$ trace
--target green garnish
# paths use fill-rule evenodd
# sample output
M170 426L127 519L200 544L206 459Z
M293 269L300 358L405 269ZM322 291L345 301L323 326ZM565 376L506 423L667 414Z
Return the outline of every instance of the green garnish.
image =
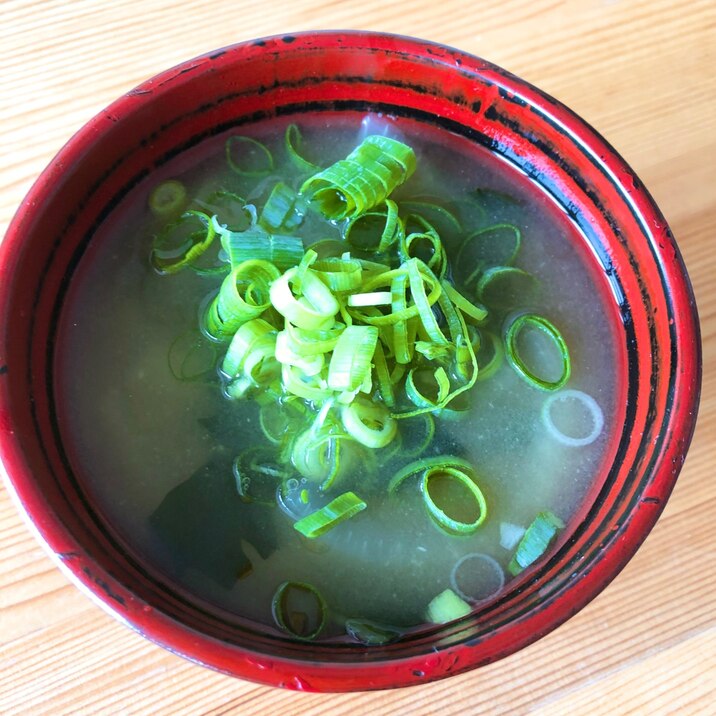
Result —
M508 362L523 379L535 387L547 391L554 391L564 386L571 374L571 361L567 345L558 329L546 318L532 314L522 314L511 323L506 332L505 339L505 351ZM521 332L529 327L536 329L546 335L558 350L562 364L559 378L555 380L546 380L535 373L524 361L518 348L517 343Z
M558 532L565 526L561 519L548 510L539 514L528 528L518 544L517 549L508 566L508 570L514 577L543 555Z
M318 591L311 585L299 582L283 582L275 592L272 602L272 614L277 625L297 639L312 640L321 632L325 624L327 615L327 607L325 601Z
M433 623L442 624L455 620L468 615L471 611L470 605L458 596L455 592L448 588L436 596L428 605L426 611L426 620Z
M451 466L439 465L425 470L421 482L421 492L429 514L439 527L451 534L471 534L483 523L487 516L487 507L484 495L474 480L472 476L462 469ZM450 500L439 494L450 489L450 485L460 487L461 500ZM440 503L447 503L452 511L456 505L460 510L460 518L451 516L447 512L448 507L443 507ZM471 514L463 516L466 509Z
M367 508L367 504L352 492L346 492L336 498L319 510L294 523L295 529L309 539L313 539L322 535L344 521Z
M547 318L531 313L514 316L501 337L507 312L526 304L525 295L540 286L534 277L515 265L523 239L519 228L509 223L486 224L497 199L481 196L444 206L435 198L402 200L392 193L416 171L416 157L409 145L383 136L368 136L347 157L323 169L305 157L299 127L291 123L275 156L265 144L247 136L231 136L224 147L232 174L227 186L242 193L212 186L207 195L188 202L184 185L173 180L161 184L150 194L150 209L166 222L152 242L151 264L162 276L189 268L202 280L216 281L201 310L202 337L195 330L175 341L169 355L171 371L181 380L209 380L218 369L225 396L255 402L264 443L240 452L233 465L236 489L242 501L280 506L295 520L294 529L312 541L370 506L350 490L358 465L385 465L399 458L414 460L400 467L389 481L376 470L366 479L395 503L398 489L420 495L427 518L450 536L472 535L488 519L488 505L474 466L459 456L435 455L436 424L464 418L480 405L478 384L502 370L504 356L522 379L541 390L556 391L569 380L572 364L562 334ZM273 613L277 626L298 639L313 639L323 630L327 605L314 586L285 581L274 594ZM508 570L514 575L539 558L564 524L550 512L540 513L521 539ZM470 606L449 588L429 602L426 619L442 624L470 613ZM348 619L345 632L363 644L379 645L400 637L398 631L360 619ZM558 353L561 365L542 375L535 365L535 335ZM293 178L273 173L281 161L294 165ZM324 507L295 519L324 501L327 493L333 497Z
M168 180L155 187L151 193L149 199L149 206L152 212L158 217L164 219L170 218L179 214L183 209L186 203L187 194L184 185L180 182L176 180Z
M274 161L272 153L264 144L250 137L244 136L232 136L226 141L225 150L227 162L231 169L238 174L245 177L264 177L274 170Z
M382 136L369 136L346 158L323 170L306 180L301 188L301 193L309 197L311 201L326 218L335 220L354 217L380 205L396 187L405 182L415 170L416 160L412 149L401 142Z

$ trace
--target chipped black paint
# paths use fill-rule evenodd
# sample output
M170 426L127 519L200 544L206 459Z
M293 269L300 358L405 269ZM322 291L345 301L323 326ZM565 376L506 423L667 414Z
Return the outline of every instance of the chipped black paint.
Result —
M655 497L643 497L641 500L642 503L659 505L660 503L661 505L661 501L659 498Z
M81 569L86 575L90 579L110 598L123 606L127 605L124 597L113 590L110 584L100 577L94 576L91 570L86 566Z
M208 56L210 60L215 60L221 57L227 53L227 50L221 50L219 51L214 53Z

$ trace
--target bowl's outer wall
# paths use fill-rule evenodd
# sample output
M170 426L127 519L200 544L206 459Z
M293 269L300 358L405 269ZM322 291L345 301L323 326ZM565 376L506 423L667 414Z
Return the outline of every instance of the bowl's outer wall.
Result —
M700 346L693 294L669 227L632 171L598 135L563 106L508 73L472 56L417 40L367 33L316 33L244 43L195 59L153 78L117 101L78 132L43 174L21 206L0 249L0 453L14 491L43 539L73 578L90 590L108 609L154 641L205 665L260 682L300 689L345 691L408 685L463 671L513 652L556 627L593 598L623 567L657 520L681 467L693 431L700 383ZM547 190L580 227L624 327L620 336L625 399L615 420L625 426L612 447L613 466L603 476L577 530L550 559L524 575L515 590L472 617L419 634L405 642L379 649L298 644L254 631L197 605L138 562L85 496L64 453L54 411L52 387L52 347L62 299L75 268L99 224L125 194L155 167L204 138L249 120L308 110L376 110L404 114L465 134L513 162Z

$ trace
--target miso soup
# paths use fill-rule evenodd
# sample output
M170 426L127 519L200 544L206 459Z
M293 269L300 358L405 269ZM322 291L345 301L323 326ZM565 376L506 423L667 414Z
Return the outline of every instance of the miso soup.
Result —
M502 595L522 572L549 556L583 506L608 451L617 395L612 315L573 225L529 179L469 140L407 119L345 113L306 115L260 122L202 142L171 160L133 189L95 235L72 280L58 335L55 388L66 450L78 478L118 537L162 580L192 599L239 621L257 622L294 638L381 644L430 623L458 618Z

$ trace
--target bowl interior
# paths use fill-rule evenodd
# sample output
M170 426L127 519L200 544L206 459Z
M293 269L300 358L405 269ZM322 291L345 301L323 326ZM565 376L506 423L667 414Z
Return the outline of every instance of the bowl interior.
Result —
M698 333L692 294L670 230L634 174L598 135L558 103L500 69L456 51L404 38L360 33L327 33L274 38L238 45L196 59L149 80L101 113L77 134L38 181L18 213L0 252L1 292L0 388L3 461L18 497L46 543L70 572L109 608L153 640L212 667L267 683L326 690L379 688L420 682L489 662L538 638L581 608L609 582L632 555L657 518L678 474L693 428L699 381ZM98 228L127 194L154 169L211 136L259 119L311 112L385 112L451 131L485 147L536 182L577 226L585 252L612 307L618 336L623 401L616 419L623 427L608 450L607 460L573 529L550 559L515 582L510 591L475 614L445 626L424 630L394 645L369 649L337 644L305 644L274 636L209 608L167 584L136 556L99 514L74 473L62 440L53 391L53 346L63 301L76 269Z

